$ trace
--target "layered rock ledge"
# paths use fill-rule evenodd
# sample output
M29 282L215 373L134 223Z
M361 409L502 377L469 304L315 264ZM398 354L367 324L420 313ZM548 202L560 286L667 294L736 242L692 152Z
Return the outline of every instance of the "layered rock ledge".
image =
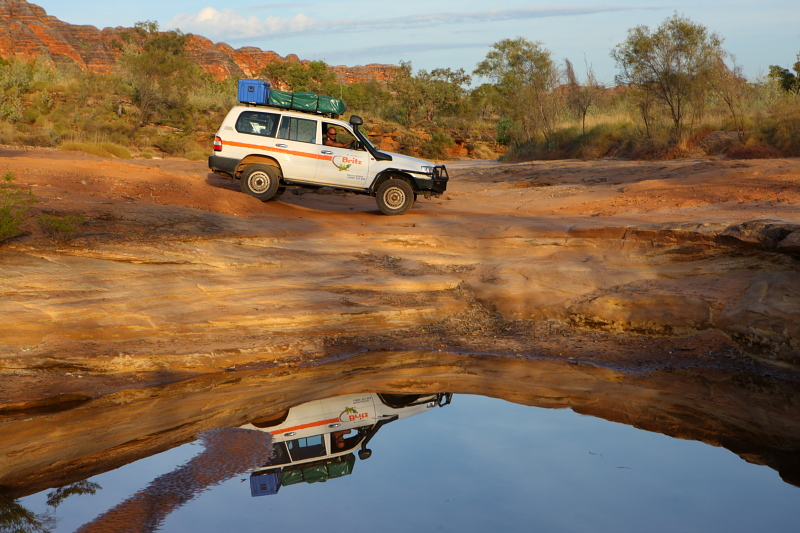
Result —
M287 192L280 201L263 203L241 193L234 181L208 173L204 163L179 160L106 160L78 153L0 148L0 174L11 173L38 198L22 236L0 244L0 443L4 465L0 485L11 494L26 494L108 469L190 440L206 429L238 425L312 399L358 391L445 391L491 395L524 404L559 407L729 448L747 460L772 466L789 482L798 484L798 357L800 302L800 160L732 161L713 159L663 162L571 161L506 164L473 161L450 163L451 184L442 199L422 200L404 217L382 217L371 198L339 193ZM42 214L86 217L76 234L46 234L36 220Z
M205 163L176 160L105 160L87 155L53 150L1 150L0 173L11 173L38 198L25 234L0 246L0 373L0 406L12 407L62 394L97 396L125 388L256 366L325 360L366 350L417 348L569 360L634 371L673 366L757 365L772 372L797 372L800 335L800 275L798 259L800 164L799 160L733 161L714 159L662 162L576 161L499 164L495 162L451 162L451 184L442 199L420 200L411 212L401 217L380 216L372 199L350 194L317 192L287 193L281 201L263 203L241 193L235 181L208 173ZM34 221L41 214L83 214L87 219L74 236L46 236Z

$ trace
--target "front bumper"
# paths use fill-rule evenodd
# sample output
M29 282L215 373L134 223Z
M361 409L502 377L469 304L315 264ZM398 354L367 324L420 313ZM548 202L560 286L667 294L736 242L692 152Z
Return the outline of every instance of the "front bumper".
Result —
M445 165L438 165L432 168L432 172L426 173L413 173L412 176L415 182L417 190L421 192L431 192L437 196L445 191L449 180L449 176Z

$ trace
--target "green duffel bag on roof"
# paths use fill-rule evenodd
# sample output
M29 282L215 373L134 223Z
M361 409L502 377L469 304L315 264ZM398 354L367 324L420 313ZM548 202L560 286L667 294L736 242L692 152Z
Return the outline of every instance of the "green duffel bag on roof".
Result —
M319 95L318 111L324 113L329 113L339 115L343 115L346 109L346 105L344 101L340 99L326 96Z
M342 115L346 109L346 105L343 100L336 98L318 95L312 92L299 92L291 93L282 91L270 90L268 104L270 105L282 108L308 112Z
M269 96L268 100L268 104L273 106L282 108L291 109L292 103L292 93L285 92L283 91L271 90Z

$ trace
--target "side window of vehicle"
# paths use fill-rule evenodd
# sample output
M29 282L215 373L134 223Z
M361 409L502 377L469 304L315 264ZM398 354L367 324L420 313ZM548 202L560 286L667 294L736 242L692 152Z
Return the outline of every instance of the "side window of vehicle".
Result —
M327 137L327 132L332 128L336 130L337 134L335 141L349 146L356 140L353 134L344 127L326 123L322 123L322 143L324 144L325 140ZM363 146L358 149L364 150Z
M274 137L277 127L279 121L280 115L273 113L268 113L253 111L244 111L239 116L235 125L236 132L252 134L269 137Z
M313 436L295 439L287 442L289 453L293 461L301 460L319 457L326 455L325 445L322 434Z
M293 117L283 116L278 133L278 138L288 140L310 143L316 143L317 127L317 121Z

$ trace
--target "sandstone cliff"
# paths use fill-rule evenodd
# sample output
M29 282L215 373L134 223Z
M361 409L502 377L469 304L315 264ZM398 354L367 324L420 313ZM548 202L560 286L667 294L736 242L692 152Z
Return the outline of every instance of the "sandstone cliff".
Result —
M122 27L98 29L94 26L69 24L47 14L45 10L24 0L0 0L0 58L26 60L44 58L56 64L74 64L83 71L102 73L113 72L126 35L131 35L131 29ZM272 51L264 51L256 47L244 47L236 49L225 43L215 43L202 36L192 35L189 44L190 53L205 71L220 79L230 76L251 77L268 64L277 61L301 62L294 53L284 57ZM374 80L383 83L389 80L395 65L370 64L366 66L331 66L331 70L337 75L339 82L347 84Z

